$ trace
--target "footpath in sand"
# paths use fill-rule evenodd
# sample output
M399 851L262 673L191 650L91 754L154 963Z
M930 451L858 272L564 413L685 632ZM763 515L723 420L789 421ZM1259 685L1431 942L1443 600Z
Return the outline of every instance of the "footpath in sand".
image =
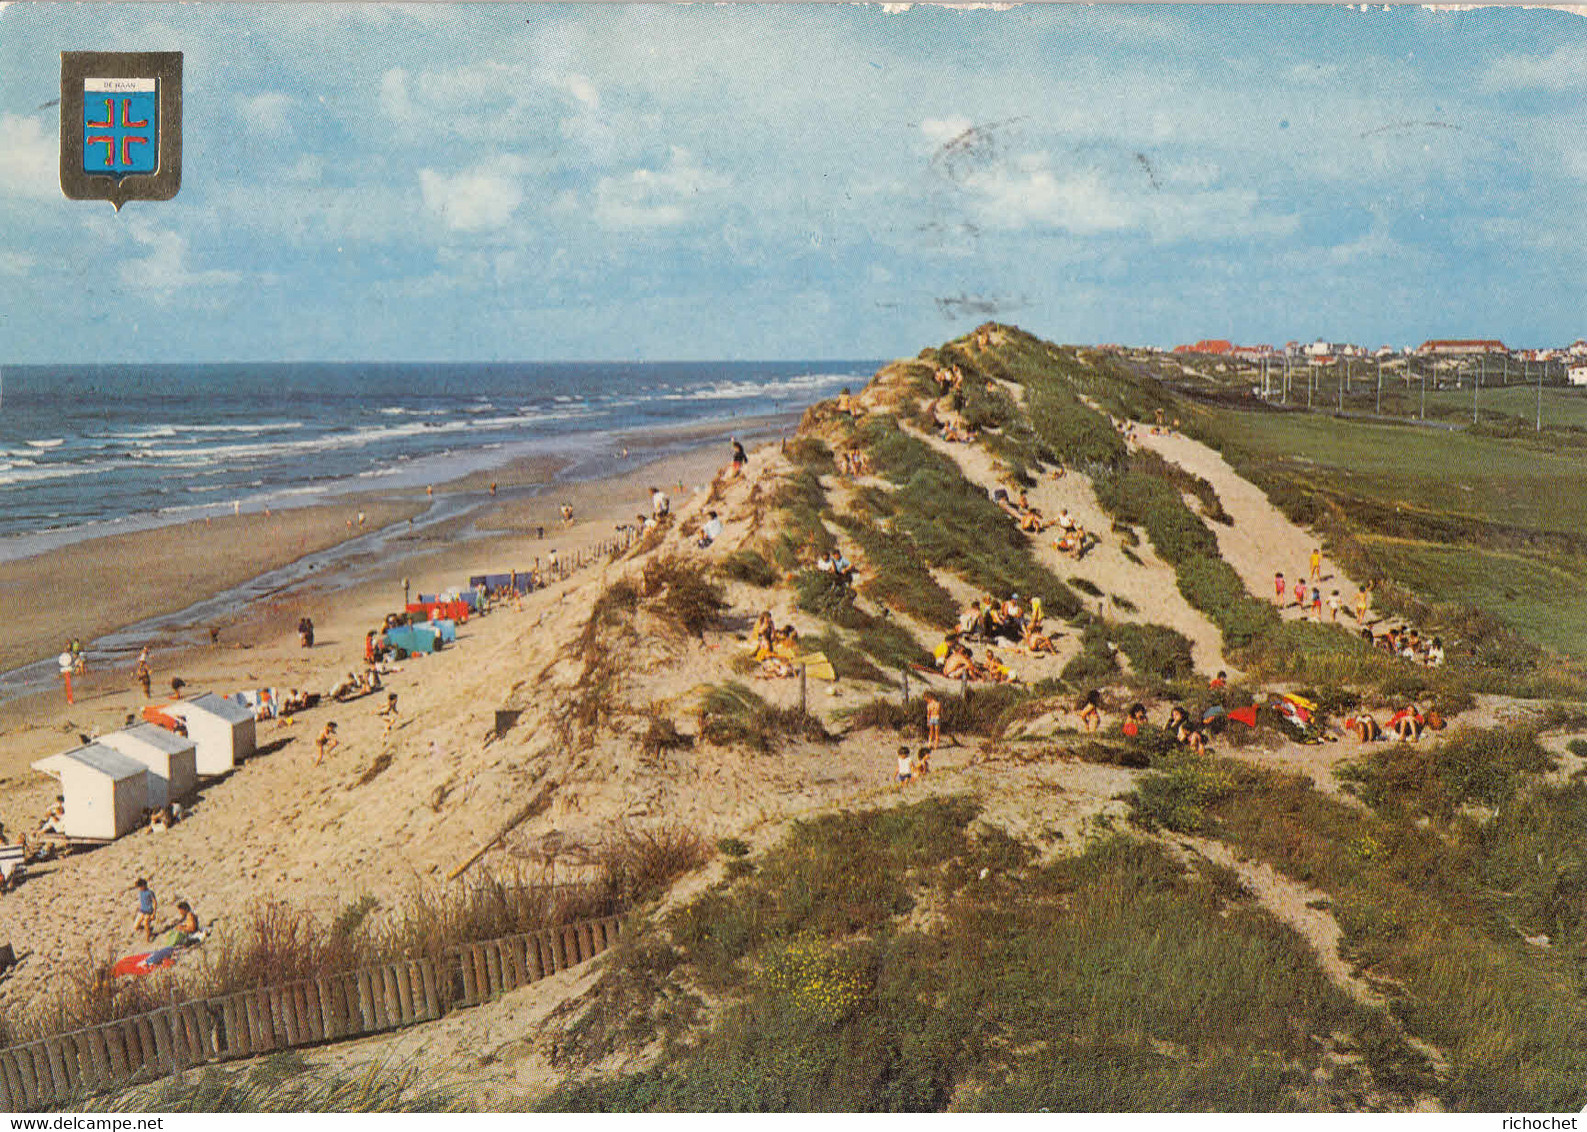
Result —
M1233 671L1223 656L1221 634L1214 624L1182 598L1173 568L1157 556L1144 534L1132 550L1140 563L1127 559L1118 535L1111 530L1112 521L1097 500L1089 478L1071 470L1057 480L1043 473L1026 495L1048 520L1056 517L1062 509L1102 540L1077 561L1059 553L1052 545L1057 528L1029 536L1034 557L1063 580L1084 579L1103 592L1103 600L1078 595L1089 606L1104 600L1107 619L1162 625L1182 633L1190 642L1196 670L1210 674L1221 669ZM1003 473L995 457L980 444L950 443L906 426L905 431L956 462L966 479L990 492L1003 485ZM1121 597L1132 609L1113 600Z
M1136 425L1135 441L1171 462L1209 482L1234 525L1208 522L1217 539L1220 555L1234 568L1254 596L1272 601L1274 572L1282 570L1290 587L1298 575L1308 576L1311 551L1323 547L1319 586L1323 589L1325 600L1330 590L1339 589L1341 601L1341 624L1353 624L1354 599L1360 588L1328 555L1320 537L1290 521L1258 487L1240 476L1217 450L1183 435L1167 433L1153 434L1148 425ZM1285 605L1285 616L1303 616L1298 606ZM1199 502L1187 497L1188 504L1199 511Z

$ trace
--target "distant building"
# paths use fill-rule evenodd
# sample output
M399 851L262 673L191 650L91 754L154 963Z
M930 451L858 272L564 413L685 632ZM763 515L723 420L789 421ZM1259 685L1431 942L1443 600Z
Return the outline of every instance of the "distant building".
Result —
M1587 357L1587 340L1579 339L1570 345L1567 349L1568 354L1573 357Z
M1574 386L1587 386L1587 364L1573 365L1568 368L1568 379L1570 384Z
M1229 340L1208 340L1204 339L1190 345L1181 345L1174 347L1174 353L1190 353L1216 355L1227 355L1233 352L1235 348Z
M1425 356L1463 356L1502 353L1509 352L1501 340L1426 340L1417 348L1416 353Z

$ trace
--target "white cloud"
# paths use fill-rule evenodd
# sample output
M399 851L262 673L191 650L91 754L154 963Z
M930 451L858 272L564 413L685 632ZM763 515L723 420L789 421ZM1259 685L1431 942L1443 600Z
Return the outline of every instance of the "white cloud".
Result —
M135 242L151 250L148 255L124 261L119 268L122 281L128 287L161 300L172 299L177 291L199 288L214 288L234 284L243 277L237 272L217 269L193 270L188 264L188 241L176 233L140 224L130 228L130 233ZM184 295L184 301L193 301Z
M1520 54L1504 56L1494 62L1482 76L1481 85L1490 90L1512 90L1534 88L1564 92L1582 92L1582 74L1587 73L1587 44L1578 43L1561 47L1547 56Z
M36 256L26 253L7 251L0 251L0 275L21 276L26 275L37 262Z
M275 136L281 136L289 133L291 128L289 114L295 101L289 96L279 92L268 92L261 94L242 98L242 117L249 130Z
M524 160L511 155L500 155L486 162L451 176L429 168L420 169L418 175L424 204L450 228L459 231L480 231L503 228L511 222L514 213L524 199L522 180L525 170Z
M640 168L623 175L602 178L595 187L595 215L603 225L620 228L653 228L678 226L689 217L689 203L702 195L725 188L730 183L727 178L697 166L687 149L675 146L671 150L667 166L658 170Z
M1046 153L1026 153L1012 159L970 167L958 181L969 216L980 227L1001 230L1050 230L1081 236L1134 232L1165 242L1276 234L1293 230L1294 218L1260 212L1260 196L1252 189L1222 187L1217 167L1204 162L1152 165L1141 155L1132 155L1133 164L1058 164Z
M60 197L58 137L46 130L40 118L0 113L0 178L0 195L46 199Z

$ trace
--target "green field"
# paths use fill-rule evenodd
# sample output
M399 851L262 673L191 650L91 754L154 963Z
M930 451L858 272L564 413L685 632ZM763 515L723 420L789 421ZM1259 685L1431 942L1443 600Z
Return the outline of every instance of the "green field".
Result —
M1587 582L1579 565L1573 569L1529 556L1462 547L1458 548L1370 536L1363 538L1374 559L1396 583L1434 600L1450 601L1483 609L1538 643L1578 657L1587 657Z
M1527 424L1536 423L1538 399L1535 387L1510 386L1496 389L1484 389L1478 392L1479 421L1495 416L1513 417ZM1587 388L1562 388L1551 387L1543 389L1542 404L1542 422L1545 427L1566 427L1587 429ZM1465 420L1470 420L1472 396L1469 390L1429 392L1427 399L1428 415L1458 415Z
M1222 449L1278 468L1315 489L1372 499L1449 518L1571 534L1587 531L1587 470L1578 451L1552 448L1546 442L1473 435L1436 427L1365 422L1317 414L1217 412L1205 414L1204 432Z

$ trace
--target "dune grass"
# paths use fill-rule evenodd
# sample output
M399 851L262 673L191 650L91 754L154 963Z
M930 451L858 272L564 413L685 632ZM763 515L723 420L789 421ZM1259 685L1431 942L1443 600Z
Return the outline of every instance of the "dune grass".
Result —
M1377 1013L1355 1005L1322 977L1298 936L1277 924L1216 869L1187 875L1157 848L1123 836L1104 837L1077 857L1038 867L1027 848L976 820L978 807L968 798L949 797L800 823L747 874L717 886L668 918L670 960L635 956L635 965L705 986L727 1003L708 1028L677 1031L658 1064L641 1072L565 1085L539 1102L543 1111L831 1111L1280 1109L1353 1107L1370 1091L1412 1090L1426 1079L1425 1068ZM1323 1051L1342 1041L1363 1055L1361 1062L1325 1065Z
M449 1113L467 1111L457 1089L423 1084L416 1066L372 1064L359 1071L332 1072L316 1069L296 1051L271 1055L246 1068L230 1069L211 1067L187 1072L151 1085L141 1086L74 1104L71 1111L94 1113L259 1113L311 1112L320 1113Z
M1508 910L1580 931L1580 915L1568 910L1587 882L1577 837L1532 864L1541 829L1561 832L1587 802L1571 789L1532 792L1528 823L1423 827L1403 809L1363 812L1322 796L1302 777L1281 775L1227 760L1211 760L1188 775L1217 775L1215 787L1193 781L1141 782L1155 808L1142 814L1146 820L1187 823L1327 894L1345 935L1344 952L1389 992L1390 1009L1406 1030L1443 1051L1451 1070L1433 1089L1449 1107L1464 1110L1575 1111L1587 1100L1581 1067L1587 1064L1587 1003L1566 968L1567 956L1527 946ZM1453 790L1483 794L1481 773L1465 781L1455 772ZM1563 898L1549 887L1547 870L1566 864ZM1373 776L1384 791L1403 779L1390 767ZM1495 890L1492 883L1501 877L1525 895ZM1187 776L1177 765L1160 777ZM1191 807L1177 819L1175 806Z

